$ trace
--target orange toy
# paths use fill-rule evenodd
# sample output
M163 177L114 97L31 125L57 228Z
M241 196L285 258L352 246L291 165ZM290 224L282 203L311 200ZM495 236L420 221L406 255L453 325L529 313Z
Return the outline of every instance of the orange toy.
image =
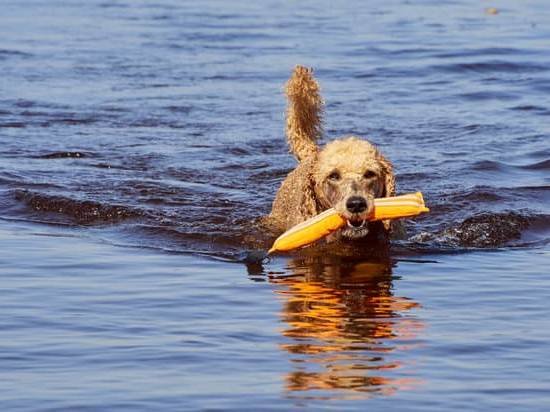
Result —
M268 253L279 251L287 251L302 247L314 242L324 237L337 230L346 224L346 220L342 217L333 209L328 209L320 214L301 223L293 227L277 238ZM430 210L425 206L421 192L416 193L393 197L379 198L374 200L374 214L369 220L374 221L379 220L394 219L415 216Z

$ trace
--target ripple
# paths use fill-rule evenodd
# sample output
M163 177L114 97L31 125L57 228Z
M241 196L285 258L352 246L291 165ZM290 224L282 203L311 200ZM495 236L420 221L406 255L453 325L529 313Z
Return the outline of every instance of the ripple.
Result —
M484 171L501 171L506 169L508 167L505 164L497 161L483 160L475 162L470 168L473 170Z
M24 128L28 125L26 123L22 122L13 121L10 121L6 122L0 122L0 128Z
M550 159L548 159L542 161L526 165L518 166L516 167L526 170L550 170Z
M34 56L30 53L24 52L17 50L4 49L0 49L0 60L6 60L13 57L28 58L32 57Z
M75 158L86 158L93 157L93 154L88 152L82 152L63 151L59 152L53 152L34 156L32 157L39 159L54 159Z
M457 50L433 53L431 56L444 59L451 58L457 58L484 56L483 57L494 55L496 56L503 55L521 55L534 54L536 53L525 49L516 48L508 47L487 47L489 48L484 48L468 49L464 48Z
M498 91L481 91L477 92L460 93L458 96L464 99L474 101L497 100L515 100L520 98L520 96L516 94L508 92Z
M533 105L517 105L519 106L510 107L510 110L523 111L532 111L542 113L547 113L548 109L545 107Z
M525 62L518 63L502 60L495 60L493 61L486 61L466 63L456 63L440 65L434 65L429 68L435 71L440 71L452 73L458 73L462 74L470 72L481 73L532 73L548 71L548 67L542 64Z
M499 171L503 172L507 170L512 168L522 170L546 170L550 169L550 160L544 160L542 161L524 165L517 165L509 164L502 162L487 160L482 160L474 163L469 167L471 170L484 171Z

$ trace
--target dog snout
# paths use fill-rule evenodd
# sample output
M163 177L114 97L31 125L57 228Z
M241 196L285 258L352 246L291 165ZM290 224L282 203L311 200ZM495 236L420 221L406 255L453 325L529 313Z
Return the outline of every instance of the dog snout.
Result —
M367 202L365 198L360 196L351 196L346 202L346 207L349 212L354 213L360 213L364 212L367 208Z

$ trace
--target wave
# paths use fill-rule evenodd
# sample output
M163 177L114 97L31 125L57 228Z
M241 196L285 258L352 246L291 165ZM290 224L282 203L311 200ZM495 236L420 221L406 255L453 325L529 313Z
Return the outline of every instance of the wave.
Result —
M431 246L476 248L495 248L505 246L517 247L522 245L527 246L534 243L545 243L549 241L547 232L550 227L550 215L538 214L525 214L513 211L497 213L481 213L467 218L461 222L439 231L433 232L422 232L408 239L412 242ZM543 231L542 235L528 242L521 242L528 231L534 232Z
M88 200L78 200L58 195L43 194L26 190L15 190L15 198L24 203L33 210L39 212L52 212L72 218L77 224L87 224L100 222L105 223L118 222L125 219L139 217L144 215L139 210L120 205L110 205Z

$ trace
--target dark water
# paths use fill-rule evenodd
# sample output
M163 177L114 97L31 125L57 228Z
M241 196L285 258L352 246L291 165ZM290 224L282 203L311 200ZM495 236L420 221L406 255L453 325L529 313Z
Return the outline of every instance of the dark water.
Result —
M550 10L544 1L424 1L320 2L36 1L3 1L0 6L0 274L2 282L0 313L0 401L5 410L233 410L255 409L416 410L546 410L550 409L549 313L550 167ZM432 213L407 223L408 239L394 242L388 256L353 258L312 253L260 262L254 258L272 239L252 222L268 212L277 186L295 164L284 142L284 100L281 88L294 64L314 66L327 103L327 138L353 133L371 138L396 165L399 193L422 190ZM498 15L485 13L487 7L497 7Z

